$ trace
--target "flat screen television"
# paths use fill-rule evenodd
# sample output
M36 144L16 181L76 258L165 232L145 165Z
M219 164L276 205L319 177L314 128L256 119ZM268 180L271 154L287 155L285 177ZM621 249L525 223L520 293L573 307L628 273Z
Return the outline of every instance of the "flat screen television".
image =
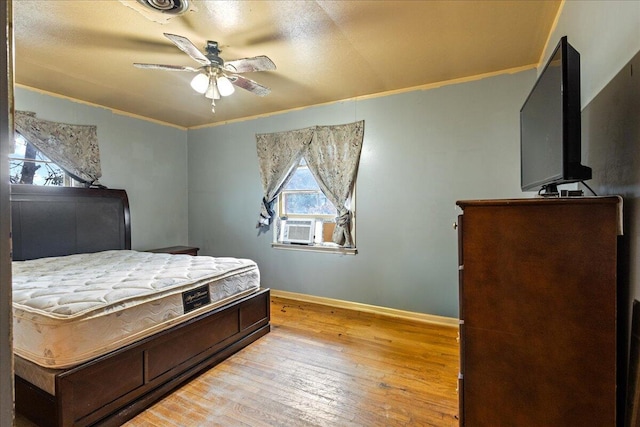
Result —
M591 168L581 165L581 114L580 91L580 54L568 43L566 35L560 41L536 82L520 111L521 173L521 187L523 191L537 191L544 195L557 195L557 185L584 181L592 178Z

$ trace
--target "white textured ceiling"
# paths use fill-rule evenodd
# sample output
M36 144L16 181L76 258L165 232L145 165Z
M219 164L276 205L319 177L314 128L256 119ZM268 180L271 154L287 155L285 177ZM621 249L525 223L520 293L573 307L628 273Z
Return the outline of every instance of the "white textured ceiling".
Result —
M165 17L154 12L142 13L118 0L14 0L15 60L15 81L19 84L182 127L193 127L435 83L538 64L561 0L434 1L191 1L194 10L163 23L154 22ZM162 35L166 32L185 36L201 49L209 39L219 42L225 61L265 54L275 62L278 70L244 75L272 89L271 95L260 97L239 89L232 95L216 102L216 114L211 114L210 101L190 88L191 73L139 69L131 66L135 62L199 66Z

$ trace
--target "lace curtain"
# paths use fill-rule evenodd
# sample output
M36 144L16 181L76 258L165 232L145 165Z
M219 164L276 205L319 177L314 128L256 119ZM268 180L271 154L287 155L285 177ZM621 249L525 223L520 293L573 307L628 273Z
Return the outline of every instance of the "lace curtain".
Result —
M273 205L282 189L287 184L302 156L306 158L308 167L325 195L339 211L333 236L333 241L345 247L352 247L351 222L353 214L350 208L350 201L357 173L364 133L364 120L354 123L332 126L322 126L277 133L256 135L259 162L264 194L259 221L257 227L269 227L274 216Z
M98 180L101 176L100 160L96 126L84 125L76 125L53 122L36 118L35 112L15 111L15 129L30 143L75 179L82 182L87 186L100 186Z

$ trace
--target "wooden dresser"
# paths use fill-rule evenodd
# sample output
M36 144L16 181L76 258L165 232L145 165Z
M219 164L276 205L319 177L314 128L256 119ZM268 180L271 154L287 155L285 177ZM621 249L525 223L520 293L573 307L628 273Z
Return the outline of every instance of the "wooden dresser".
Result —
M458 220L461 372L459 379L460 425L470 427L490 426L611 427L616 425L616 298L617 237L621 226L621 199L617 197L574 198L462 201L456 203L463 211Z

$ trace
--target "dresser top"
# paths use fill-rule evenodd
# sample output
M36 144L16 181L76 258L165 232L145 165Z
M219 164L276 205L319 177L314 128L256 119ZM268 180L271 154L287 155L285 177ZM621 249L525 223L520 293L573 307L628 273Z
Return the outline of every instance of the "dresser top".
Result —
M460 200L455 203L463 209L469 206L496 206L519 205L532 205L555 204L618 204L622 205L622 196L601 196L597 197L593 197L541 197L514 199L490 199L468 200Z
M496 207L503 207L501 208L528 206L534 207L547 206L563 206L607 205L612 205L616 207L617 211L617 217L618 235L623 235L623 198L620 196L594 196L592 197L541 197L517 199L497 199L475 200L460 200L455 203L463 210L467 208Z

